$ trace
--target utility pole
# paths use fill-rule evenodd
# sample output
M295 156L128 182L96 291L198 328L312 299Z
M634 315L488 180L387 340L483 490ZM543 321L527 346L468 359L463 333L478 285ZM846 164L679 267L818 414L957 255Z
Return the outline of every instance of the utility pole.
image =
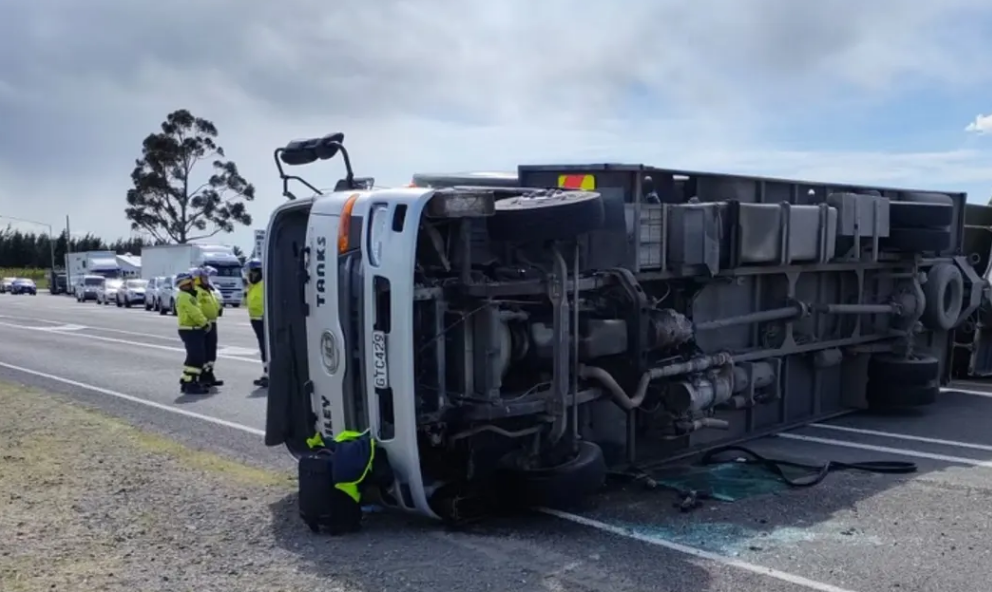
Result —
M66 215L66 236L67 242L66 249L65 262L67 291L71 294L73 291L72 286L73 286L69 261L69 255L72 253L69 217L70 216Z

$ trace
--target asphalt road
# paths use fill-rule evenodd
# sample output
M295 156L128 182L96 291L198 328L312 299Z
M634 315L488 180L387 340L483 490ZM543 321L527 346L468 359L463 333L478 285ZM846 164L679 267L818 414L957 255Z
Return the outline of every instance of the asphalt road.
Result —
M457 590L581 590L586 591L661 590L683 592L762 590L770 592L865 592L877 590L987 592L992 553L992 515L985 504L992 501L992 389L979 383L959 385L972 392L946 392L939 403L923 412L884 417L853 415L748 444L756 451L773 456L826 461L904 460L918 463L919 471L911 476L833 472L818 486L753 497L732 503L711 502L684 514L673 507L673 493L632 485L605 493L587 512L485 523L466 532L447 532L430 523L392 515L374 515L365 532L338 546L310 536L303 525L286 545L308 559L315 573L331 576L345 572L364 589ZM57 392L193 446L217 451L256 465L292 472L293 463L281 450L264 448L260 435L264 425L265 397L250 384L261 369L245 309L227 309L219 324L221 349L216 374L227 382L215 396L180 398L177 383L182 354L173 319L136 309L97 306L43 293L36 297L0 295L0 378Z

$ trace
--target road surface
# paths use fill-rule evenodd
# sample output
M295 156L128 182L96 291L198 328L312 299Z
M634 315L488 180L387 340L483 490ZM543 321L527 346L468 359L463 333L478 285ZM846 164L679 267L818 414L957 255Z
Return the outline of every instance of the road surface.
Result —
M923 412L884 417L852 415L748 444L759 453L824 461L900 460L917 462L920 471L910 476L837 472L815 487L750 498L732 503L711 502L686 514L673 508L673 493L634 486L608 491L587 512L491 522L457 534L406 516L373 516L365 532L341 545L312 537L301 523L284 545L305 557L316 574L362 573L355 584L363 589L460 590L575 590L613 592L632 590L685 592L763 590L769 592L866 592L879 590L985 592L992 558L990 502L992 498L992 389L976 383L955 386L968 392L945 392L939 404ZM216 374L227 382L213 397L179 397L177 380L183 356L173 318L135 309L98 306L44 293L36 297L0 295L0 378L59 393L195 447L217 451L249 464L291 472L295 466L284 452L263 446L265 395L251 385L261 368L245 309L227 309L219 324L221 349Z

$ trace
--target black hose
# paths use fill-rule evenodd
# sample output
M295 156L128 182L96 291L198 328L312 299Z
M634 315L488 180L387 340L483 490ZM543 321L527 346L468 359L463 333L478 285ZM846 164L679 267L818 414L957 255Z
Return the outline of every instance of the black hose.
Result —
M700 461L704 465L724 464L738 462L755 465L761 465L791 487L808 487L819 484L832 472L843 470L857 470L866 472L888 474L905 474L914 473L919 469L915 463L903 461L872 461L849 463L837 461L828 461L822 465L802 463L764 457L745 447L733 445L711 450L704 454ZM804 469L810 471L809 475L799 478L791 478L785 474L785 467ZM736 452L747 457L742 461L736 457L732 459L717 459L716 457L729 452Z

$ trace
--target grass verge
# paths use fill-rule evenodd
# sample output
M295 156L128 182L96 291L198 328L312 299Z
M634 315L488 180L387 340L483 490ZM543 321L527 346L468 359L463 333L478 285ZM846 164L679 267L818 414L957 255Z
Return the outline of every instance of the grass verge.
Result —
M273 515L272 507L292 507L285 502L293 490L292 475L253 468L207 452L195 450L31 388L0 382L0 543L0 589L4 592L38 592L52 590L102 590L313 589L316 579L299 571L294 558L283 551L273 533L273 523L286 523L288 517Z

